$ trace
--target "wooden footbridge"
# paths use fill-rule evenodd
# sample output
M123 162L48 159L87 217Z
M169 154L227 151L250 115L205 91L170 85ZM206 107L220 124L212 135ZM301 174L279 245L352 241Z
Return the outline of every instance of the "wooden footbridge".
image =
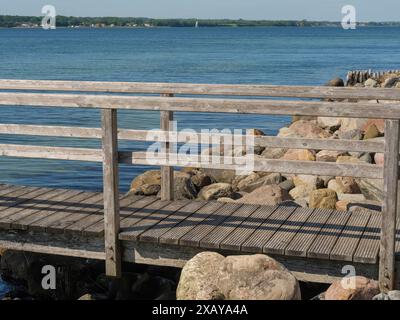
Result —
M383 291L391 290L400 283L395 271L399 267L400 241L397 211L399 149L400 91L396 89L336 88L324 87L290 87L258 85L206 85L186 84L0 80L0 106L23 106L76 108L98 108L102 110L102 128L82 128L0 124L0 134L51 136L102 139L103 149L71 148L0 144L0 156L103 162L104 193L96 193L77 190L45 188L0 184L0 248L105 260L107 275L117 277L121 275L121 261L147 264L182 267L186 261L201 251L209 250L227 254L267 253L280 261L300 279L305 281L328 282L343 276L342 269L348 265L354 266L357 274L379 279ZM172 152L174 142L187 142L188 135L173 131L170 122L173 118L173 112L196 112L312 116L385 119L385 141L365 141L267 137L253 137L256 144L264 147L367 152L381 152L385 154L385 166L360 163L335 163L254 159L254 171L384 179L384 197L382 213L370 211L340 212L329 210L299 208L285 205L267 206L173 199L173 167L189 166L222 169L236 169L236 165L223 162L205 161L201 156L178 156ZM117 109L147 110L160 111L161 125L157 135L162 147L161 157L139 152L122 152L118 150L118 140L149 141L149 130L119 130L117 124ZM118 163L162 166L161 198L119 194L118 189ZM199 142L209 144L211 138L226 138L225 134L202 134ZM382 104L378 100L394 101Z

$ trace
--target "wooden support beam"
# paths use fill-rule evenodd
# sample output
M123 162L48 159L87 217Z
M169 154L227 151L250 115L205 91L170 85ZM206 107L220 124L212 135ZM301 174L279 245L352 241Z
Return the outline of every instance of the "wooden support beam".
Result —
M161 166L161 199L165 201L169 201L174 199L174 168L170 166ZM173 111L160 111L160 126L161 130L166 131L172 131L171 125L171 121L173 121ZM171 142L166 142L162 144L162 152L169 154L171 151ZM166 96L171 97L174 95L170 94L165 94L161 96Z
M106 276L117 277L121 277L121 251L118 237L120 228L119 205L119 183L118 160L118 137L117 110L102 109L103 151L103 166L104 210L105 236Z
M386 120L385 125L385 154L384 177L384 196L382 217L380 255L379 280L380 287L383 292L387 292L394 289L395 283L395 247L396 225L397 198L398 194L398 175L399 171L398 167L399 161L399 148L400 128L399 121L391 120Z

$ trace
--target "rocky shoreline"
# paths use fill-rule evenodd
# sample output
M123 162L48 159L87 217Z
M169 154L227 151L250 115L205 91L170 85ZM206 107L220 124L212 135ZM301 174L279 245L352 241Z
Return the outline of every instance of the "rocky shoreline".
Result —
M194 299L281 299L286 300L313 299L342 300L373 299L386 300L399 298L399 292L381 296L376 282L362 277L355 277L355 288L346 290L338 281L330 286L299 283L281 264L264 255L226 257L213 253L203 253L190 260L183 270L133 265L125 266L123 280L110 283L104 276L103 264L99 262L6 251L0 249L2 277L15 283L14 290L4 299L78 299L86 300L109 299ZM381 211L381 201L383 197L383 186L380 180L343 177L299 175L289 175L278 173L249 172L244 175L237 175L235 171L191 168L174 171L175 199L206 200L251 204L268 205L283 204L310 208L333 209L340 211L370 210ZM384 139L385 129L383 120L312 117L294 117L290 125L279 130L278 137L363 140L375 141ZM255 147L255 158L323 162L384 164L384 155L380 153L368 153ZM161 174L159 170L151 170L135 178L131 184L130 193L147 196L159 195L161 187ZM390 87L400 88L400 73L372 73L357 79L347 79L346 85L364 87ZM41 273L39 268L45 263L60 266L60 289L50 293L42 291L39 279L31 275ZM230 150L218 150L219 155L244 155L243 148ZM332 79L327 86L345 86L343 79ZM253 128L253 135L265 135L262 131ZM210 149L203 152L215 155L216 150Z

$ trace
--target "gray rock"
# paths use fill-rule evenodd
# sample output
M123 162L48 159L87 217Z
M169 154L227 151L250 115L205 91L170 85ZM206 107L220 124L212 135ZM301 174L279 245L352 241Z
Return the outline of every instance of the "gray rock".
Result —
M279 184L279 187L287 191L289 191L293 189L294 187L295 189L295 187L294 183L292 179L288 179L284 181Z
M225 183L215 183L217 184L212 184L203 188L198 195L200 199L209 201L210 200L216 200L220 198L232 198L234 193L232 187L232 185Z
M363 135L361 130L359 129L352 129L354 130L344 131L338 131L338 137L339 139L350 140L362 140Z
M398 290L394 290L396 291L390 291L388 294L389 299L392 300L396 300L396 301L400 300L400 291Z

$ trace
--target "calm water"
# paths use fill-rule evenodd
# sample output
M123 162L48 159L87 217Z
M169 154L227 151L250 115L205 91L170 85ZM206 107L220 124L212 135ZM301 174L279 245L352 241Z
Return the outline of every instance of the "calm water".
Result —
M351 31L329 28L207 28L166 29L58 29L54 31L10 29L0 29L0 78L30 79L181 82L208 83L245 83L319 85L336 76L344 77L347 71L353 69L400 69L400 45L399 28L367 28ZM101 165L92 163L0 158L0 182L29 185L78 188L89 190L101 190ZM82 110L2 107L0 123L10 123L98 127L100 123L99 112L92 110ZM259 128L270 134L275 134L289 119L282 117L208 115L204 114L191 115L180 113L176 115L180 128ZM99 147L99 142L80 139L32 138L0 135L0 143L17 143L66 146ZM157 129L159 120L157 113L129 112L119 112L119 127L137 129ZM145 169L139 166L133 167L121 166L121 190L126 191L133 177ZM146 148L144 144L122 143L120 148L139 150Z

